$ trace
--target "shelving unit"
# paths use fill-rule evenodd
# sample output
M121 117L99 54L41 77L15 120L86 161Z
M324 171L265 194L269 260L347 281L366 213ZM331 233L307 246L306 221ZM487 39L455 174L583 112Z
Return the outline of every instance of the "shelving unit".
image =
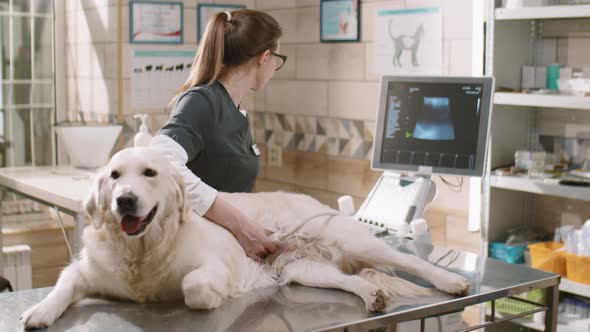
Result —
M531 7L515 8L499 8L495 9L495 20L513 20L536 19L558 19L571 18L590 17L590 5L559 5L557 6Z
M559 287L561 291L585 297L590 297L590 285L588 285L576 282L569 280L566 278L562 278L561 281L560 287Z
M491 140L488 158L488 171L483 183L483 225L482 234L485 253L489 242L498 240L507 229L520 225L543 226L548 230L555 225L540 224L544 219L537 210L539 202L546 202L545 196L557 197L553 202L569 201L590 202L590 187L561 186L556 179L536 179L523 176L496 176L491 170L498 167L514 163L514 151L538 148L541 127L565 131L565 121L573 121L574 126L590 125L590 116L585 115L590 109L590 97L578 96L497 92L493 97L494 108L490 132ZM488 0L488 16L486 22L486 75L494 75L497 88L518 91L521 86L522 65L547 65L540 56L543 45L543 32L545 27L554 24L551 38L587 37L589 30L564 31L563 35L555 35L557 30L571 27L570 20L590 19L590 5L567 5L510 9L498 8L500 0ZM590 298L590 286L571 281L563 278L559 291ZM568 324L559 323L557 332L579 331L582 323L587 327L589 322L579 320ZM529 319L519 319L516 323L534 330L544 330L544 325ZM556 55L554 61L567 61L568 57ZM586 20L577 26L585 26ZM559 63L566 66L570 63Z
M523 94L525 93L495 93L494 98L494 105L500 105L519 106L532 107L553 108L586 110L590 108L590 97L577 96L557 95Z
M512 321L513 323L532 329L536 331L544 331L544 324L539 322L534 321L530 319L521 318ZM580 325L576 324L576 325L558 324L557 331L562 332L581 332L581 322L579 322Z
M490 186L494 188L498 188L524 192L545 195L581 200L590 201L590 187L567 186L558 184L556 179L532 179L525 176L490 176Z

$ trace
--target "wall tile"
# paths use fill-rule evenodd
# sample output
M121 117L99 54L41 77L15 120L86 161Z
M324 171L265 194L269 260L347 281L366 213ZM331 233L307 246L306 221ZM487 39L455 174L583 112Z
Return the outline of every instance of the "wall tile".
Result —
M374 55L373 50L374 45L375 44L371 43L364 44L365 49L364 62L365 62L364 67L364 80L369 81L376 81L380 80L380 77L376 71L374 59Z
M66 14L69 14L74 11L78 10L78 1L72 0L66 0L65 3Z
M269 82L265 92L265 96L264 107L266 111L285 113L290 114L327 115L327 82L322 82L298 80L299 81L289 80L274 80Z
M88 24L92 24L90 27L91 34L93 35L93 42L103 42L108 41L109 37L109 33L112 26L116 27L118 22L117 17L117 6L101 6L96 8L96 10L90 10L86 11L86 15Z
M197 44L197 12L196 8L194 9L184 9L184 26L183 30L184 36L183 36L185 44Z
M319 7L319 1L315 0L296 0L296 6L299 7L315 7L313 6Z
M283 34L280 40L282 44L293 43L297 43L297 24L296 11L293 9L282 9L278 10L269 10L268 13L276 19L279 23L282 29Z
M219 4L228 4L241 5L245 5L247 8L252 9L256 8L256 1L254 0L215 0L214 3ZM193 0L187 0L191 3L196 7L196 5ZM200 0L199 3L201 2Z
M92 38L89 27L86 23L86 17L84 11L77 11L76 14L75 37L74 43L88 43Z
M319 42L320 28L320 19L319 6L315 7L297 8L296 22L297 26L296 25L297 36L296 40L298 43L313 42Z
M291 8L295 8L297 0L255 0L255 8L258 10L281 9Z
M105 60L106 54L105 56L106 45L103 43L94 43L91 48L92 64L90 76L95 79L100 79L105 78L106 69Z
M304 194L311 196L317 200L321 203L329 206L334 209L338 210L338 205L337 201L341 194L332 192L326 190L322 190L310 188L299 186L295 186L295 191Z
M481 235L478 233L473 233L468 231L467 218L463 216L448 215L446 225L446 246L450 248L456 248L479 254L481 243Z
M264 111L265 109L265 102L266 104L265 97L265 92L266 88L262 90L260 90L255 92L255 101L256 111Z
M72 78L67 78L66 82L67 86L67 91L66 95L67 101L67 110L70 112L74 112L78 110L78 83L76 79Z
M328 116L336 118L341 118L367 120L374 120L378 106L379 92L380 84L373 82L341 82L331 81L328 85Z
M365 197L378 179L381 173L370 169L370 162L363 160L356 160L334 156L330 156L328 159L328 190L339 193L352 195L360 197Z
M281 39L281 44L296 43L311 43L319 41L319 6L317 7L310 7L287 9L269 10L268 13L278 21L283 30L283 36Z
M450 75L451 69L450 70L451 64L451 40L443 40L443 57L442 66L443 66L442 70L442 74L445 75Z
M72 12L66 14L66 44L75 43L77 39L76 33L77 35L76 23L77 25L77 18L78 16L76 11L72 11Z
M66 46L66 50L65 54L66 60L65 59L66 65L66 76L67 78L71 78L76 76L76 66L77 68L76 59L77 59L76 54L77 49L75 45L76 44L67 44Z
M471 40L450 40L450 50L449 54L450 60L450 64L449 75L454 76L471 76L472 69L471 66L471 59L472 55L471 50Z
M437 190L437 194L433 202L429 206L435 209L443 209L450 210L467 211L468 207L469 189L469 183L468 179L455 176L444 176L450 182L456 184L463 180L463 183L459 192L457 192L441 181L439 177L433 177Z
M283 150L282 156L283 158L283 167L280 168L267 165L265 171L265 179L283 182L290 184L296 184L301 186L319 189L327 189L328 170L325 166L327 163L327 155L319 153Z
M443 14L443 35L445 39L472 39L472 17L471 12L473 7L471 0L406 0L404 5L408 8L423 7L441 7Z
M334 44L324 43L322 44L311 44L298 46L296 52L296 78L301 79L347 80L362 80L364 75L364 45L359 43L351 44Z
M76 52L75 58L76 60L74 69L76 77L83 78L90 78L93 71L93 66L99 65L93 55L94 51L92 44L85 43L83 44L79 44L74 48Z
M241 103L243 108L247 111L250 112L255 110L256 109L255 104L255 97L254 92L248 92L244 97Z
M274 74L273 78L278 79L295 79L296 57L296 46L287 44L285 45L280 45L278 53L287 56L287 61L281 69Z
M130 28L129 23L130 25L129 19L125 19L127 16L128 18L130 14L129 10L129 6L124 6L122 9L122 15L123 19L122 24L123 40L122 38L123 43L129 43L129 30ZM116 25L115 28L116 30Z
M381 1L369 2L363 1L361 4L361 40L364 42L369 42L374 40L374 19L376 15L378 10L385 9L389 9L404 8L404 0L397 0L387 1L379 0Z
M114 43L105 43L104 46L106 55L104 61L104 77L108 79L116 79L118 76L118 59L117 55L118 49L118 44Z

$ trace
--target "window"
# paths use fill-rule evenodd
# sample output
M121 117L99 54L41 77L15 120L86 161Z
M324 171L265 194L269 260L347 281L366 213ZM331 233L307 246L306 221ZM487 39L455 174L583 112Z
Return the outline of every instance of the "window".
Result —
M0 77L2 84L0 91L0 166L51 165L54 159L51 124L54 119L55 104L54 85L54 47L53 0L0 0Z

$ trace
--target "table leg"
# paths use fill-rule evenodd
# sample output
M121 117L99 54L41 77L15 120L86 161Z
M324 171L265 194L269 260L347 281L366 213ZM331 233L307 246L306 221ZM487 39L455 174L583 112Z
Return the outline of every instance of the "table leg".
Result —
M557 328L558 305L559 295L559 290L558 285L546 288L546 292L547 310L545 313L545 332L555 332Z
M0 205L0 276L4 275L3 274L4 268L5 261L4 263L3 256L3 234L4 210L1 204ZM5 192L4 188L0 188L0 201L3 201L5 196Z
M73 217L75 218L74 227L74 253L75 257L79 257L80 250L82 249L82 234L84 227L84 214L82 213L78 213Z
M394 322L390 324L389 325L387 328L386 332L397 332L397 325L398 323L396 322Z

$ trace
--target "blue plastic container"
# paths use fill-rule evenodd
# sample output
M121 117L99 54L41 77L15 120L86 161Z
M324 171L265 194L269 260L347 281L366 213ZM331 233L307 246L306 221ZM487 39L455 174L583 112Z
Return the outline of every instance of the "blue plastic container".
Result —
M525 263L524 253L527 249L527 245L509 246L501 242L491 242L489 245L489 256L496 259L509 263L517 264L521 264Z

